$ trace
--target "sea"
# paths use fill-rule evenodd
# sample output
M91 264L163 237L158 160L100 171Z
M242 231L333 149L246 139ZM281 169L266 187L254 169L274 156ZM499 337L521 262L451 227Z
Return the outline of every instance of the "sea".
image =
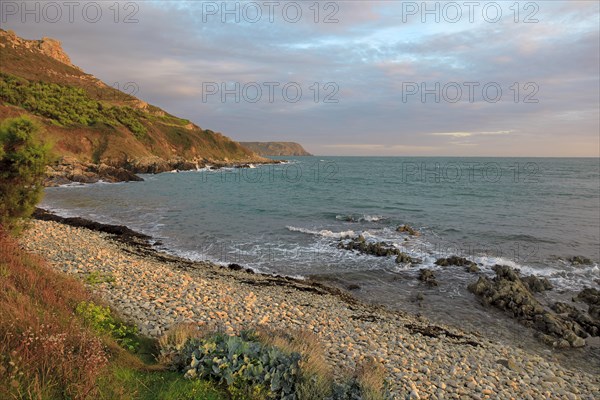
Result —
M421 314L432 320L489 335L513 343L517 341L525 347L536 346L530 332L502 313L482 306L466 287L478 277L460 267L439 267L434 263L438 258L456 255L475 261L484 275L493 276L492 266L502 264L517 268L523 273L547 277L556 289L541 295L548 301L569 301L575 292L587 286L600 288L600 158L346 157L313 156L309 157L287 157L279 164L252 165L248 168L209 168L141 176L145 181L112 184L70 185L47 189L41 206L63 216L78 216L106 223L124 225L151 236L157 249L193 260L210 260L223 265L235 263L259 272L320 280L342 288L352 288L353 294L364 300L404 311ZM421 260L418 264L397 264L394 257L377 257L343 249L340 245L360 236L371 242L383 242ZM421 268L432 268L440 284L431 288L417 280ZM409 225L420 233L417 237L396 230L400 225ZM576 255L590 260L588 264L573 263L570 259Z

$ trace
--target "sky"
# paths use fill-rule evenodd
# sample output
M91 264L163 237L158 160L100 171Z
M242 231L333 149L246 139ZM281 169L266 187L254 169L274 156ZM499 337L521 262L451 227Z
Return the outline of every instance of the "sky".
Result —
M0 25L27 39L50 37L60 40L73 63L87 72L173 114L240 141L296 141L310 152L321 155L413 156L600 156L600 1L430 1L238 1L135 1L0 1Z

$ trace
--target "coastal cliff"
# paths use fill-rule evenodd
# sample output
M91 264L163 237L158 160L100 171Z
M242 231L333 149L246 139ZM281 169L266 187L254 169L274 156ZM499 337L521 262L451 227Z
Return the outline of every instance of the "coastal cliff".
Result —
M312 154L308 153L300 144L293 142L240 142L241 145L254 152L262 156L312 156Z
M177 169L194 169L208 165L233 165L251 163L271 162L220 133L200 127L188 120L177 117L134 96L113 88L74 65L57 40L46 38L39 40L26 40L9 31L0 30L0 49L2 56L0 67L0 120L21 116L27 116L42 125L42 140L52 143L57 162L48 168L49 184L64 183L68 181L92 182L101 179L109 181L136 180L134 173L157 173Z

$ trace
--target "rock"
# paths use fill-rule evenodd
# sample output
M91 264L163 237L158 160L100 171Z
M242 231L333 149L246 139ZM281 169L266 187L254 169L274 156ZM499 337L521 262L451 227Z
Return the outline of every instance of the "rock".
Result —
M437 260L436 260L435 264L439 266L462 266L469 267L469 268L473 266L477 267L476 263L465 258L456 256L451 256L447 258L441 258Z
M406 233L411 236L420 236L420 233L416 230L408 225L402 225L396 228L397 233L398 232L402 232Z
M588 258L581 256L574 256L569 258L566 260L570 262L574 265L591 265L593 261Z
M547 311L533 295L529 288L520 278L518 272L507 266L497 265L493 267L497 277L492 280L486 277L481 277L475 282L468 286L469 291L479 296L485 305L492 305L503 310L510 311L514 317L526 326L532 327L544 335L549 335L555 339L539 336L543 342L556 347L555 343L559 340L564 339L571 345L581 345L581 341L577 337L587 335L581 325L575 319L563 317ZM557 309L564 310L563 306L559 305ZM582 321L588 321L580 315ZM596 329L591 325L591 329Z
M414 259L405 253L401 252L396 258L396 263L409 264L416 264L420 262L420 260L416 259Z
M547 290L551 290L553 287L547 278L539 278L533 275L521 278L521 280L526 284L530 291L534 292L534 293L538 292L542 292Z
M573 300L576 301L581 301L586 303L589 305L600 305L600 291L596 289L592 288L587 288L587 287L580 291L577 295Z
M235 271L239 271L244 269L241 265L234 263L230 263L228 266L229 269Z
M415 261L407 255L398 249L384 242L367 242L363 236L359 236L358 238L352 239L347 243L340 241L338 245L338 248L355 251L360 253L372 255L377 257L396 256L402 256L402 259L410 260L411 263Z
M435 278L435 276L432 270L428 269L421 269L420 272L419 277L418 279L422 282L426 283L431 286L438 286L438 284Z
M352 291L353 290L359 290L361 287L359 285L355 284L351 284L347 286L347 289Z
M522 371L522 368L517 365L512 359L498 359L496 362L504 367L513 371Z
M600 332L600 321L596 318L589 315L573 306L562 302L557 302L552 305L552 309L559 314L564 314L564 319L568 321L569 319L577 324L572 324L571 329L576 332L578 336L584 337L588 334L592 336L599 336Z
M480 272L480 268L474 263L466 267L466 271L471 273L475 273Z
M591 317L597 320L600 320L600 306L598 305L590 305L588 308L588 312Z

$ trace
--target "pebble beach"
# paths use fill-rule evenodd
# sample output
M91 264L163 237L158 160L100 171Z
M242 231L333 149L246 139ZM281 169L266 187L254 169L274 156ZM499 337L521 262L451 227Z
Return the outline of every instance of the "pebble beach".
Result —
M52 268L80 278L95 293L126 319L137 325L142 333L155 337L161 336L172 326L183 323L219 328L233 334L250 327L263 325L287 331L308 330L318 337L326 351L326 357L335 373L351 370L365 357L375 357L387 369L388 383L394 399L600 399L600 376L571 369L515 347L509 347L484 336L429 322L424 318L360 302L344 292L307 281L251 273L243 269L235 270L210 263L192 262L120 241L113 235L50 221L35 220L21 238L23 247L45 258Z

